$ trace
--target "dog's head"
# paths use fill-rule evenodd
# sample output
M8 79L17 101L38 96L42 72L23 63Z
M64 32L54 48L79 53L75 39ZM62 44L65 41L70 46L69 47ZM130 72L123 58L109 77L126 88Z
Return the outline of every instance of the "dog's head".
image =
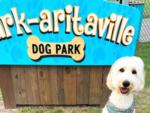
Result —
M110 90L117 90L118 92L118 93L126 95L130 93L136 93L143 89L144 87L145 80L144 79L144 64L141 58L137 57L125 57L118 59L112 66L108 75L107 80L107 85Z

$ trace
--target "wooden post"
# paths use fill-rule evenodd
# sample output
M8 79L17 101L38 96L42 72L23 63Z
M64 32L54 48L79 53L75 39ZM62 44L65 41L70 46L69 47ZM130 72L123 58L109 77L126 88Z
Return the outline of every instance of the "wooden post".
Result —
M8 108L15 108L16 106L15 98L14 93L13 85L11 76L10 67L11 66L0 66L0 86L2 93L5 107Z

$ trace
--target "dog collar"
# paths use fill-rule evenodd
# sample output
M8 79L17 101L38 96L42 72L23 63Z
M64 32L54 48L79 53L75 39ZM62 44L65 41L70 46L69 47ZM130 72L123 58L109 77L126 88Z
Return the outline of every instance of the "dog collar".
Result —
M106 107L109 113L134 113L134 110L135 106L134 101L131 106L132 107L130 107L127 109L121 109L117 108L114 104L112 104L109 100L106 105Z

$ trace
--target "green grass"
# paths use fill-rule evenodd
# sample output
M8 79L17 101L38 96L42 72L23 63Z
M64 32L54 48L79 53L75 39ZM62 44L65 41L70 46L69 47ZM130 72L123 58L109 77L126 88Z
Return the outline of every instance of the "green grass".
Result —
M141 57L143 60L145 64L145 70L146 80L145 78L146 82L145 86L146 88L142 91L144 92L142 92L136 97L137 113L150 113L150 43L139 43L137 46L137 51L136 55Z
M136 98L136 103L137 107L136 105L137 111L137 113L150 113L150 88L145 88L145 90L144 90L139 94L138 95Z
M30 107L26 108L28 107L21 109L20 108L19 113L64 113L64 112L63 108L45 108L41 107L37 108L36 107L31 109Z
M146 18L150 18L150 0L142 0L140 1L144 2L144 8L145 6L144 10L145 8L144 13L144 17Z
M150 43L139 43L137 46L137 50L136 55L141 57L143 60L145 64L145 68L146 82L146 87L150 86Z
M65 107L61 108L63 107L51 108L44 108L40 107L42 108L34 108L30 109L32 108L27 108L21 109L20 108L19 113L101 113L101 109L98 107Z

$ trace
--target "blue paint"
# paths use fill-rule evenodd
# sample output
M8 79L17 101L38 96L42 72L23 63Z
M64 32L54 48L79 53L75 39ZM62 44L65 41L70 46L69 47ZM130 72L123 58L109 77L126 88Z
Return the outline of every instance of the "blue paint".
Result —
M0 65L91 65L89 66L98 65L111 65L116 60L121 57L126 56L133 56L135 53L136 44L139 37L139 33L141 25L141 16L138 10L134 8L127 6L123 6L119 4L107 2L105 2L98 0L92 0L94 1L88 0L53 0L18 0L1 0L0 3L0 16L2 16L6 14L11 12L11 8L16 7L18 10L18 14L22 13L23 11L26 15L26 18L30 18L39 17L40 13L43 9L47 9L51 11L59 9L64 9L69 3L73 6L80 6L80 12L79 14L82 18L82 23L85 23L85 20L89 13L96 13L99 18L102 18L107 17L111 15L111 13L115 13L123 16L129 18L127 25L131 25L134 26L135 30L135 34L133 38L133 40L131 44L127 46L123 46L122 44L116 44L105 40L105 37L99 39L98 36L92 37L88 37L84 35L80 36L84 39L86 45L85 54L85 59L81 62L75 62L72 58L64 57L49 57L43 58L37 62L36 62L29 58L28 54L27 53L27 40L29 36L33 35L35 35L39 37L41 41L52 42L70 42L75 36L72 32L69 34L65 34L64 24L61 24L60 32L56 34L52 33L50 33L42 34L39 29L38 25L31 26L32 31L31 35L24 34L23 36L17 36L16 30L16 26L12 26L11 31L13 35L11 38L3 40L0 41Z

